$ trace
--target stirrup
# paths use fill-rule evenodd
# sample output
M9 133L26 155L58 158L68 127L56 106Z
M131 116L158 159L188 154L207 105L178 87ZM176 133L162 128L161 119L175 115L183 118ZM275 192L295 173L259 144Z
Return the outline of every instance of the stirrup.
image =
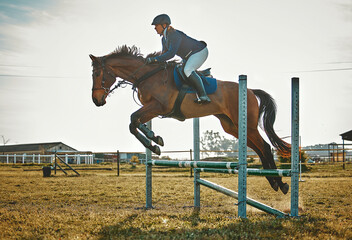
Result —
M207 96L201 96L203 97L196 98L194 101L195 103L202 104L206 104L211 102L210 98Z

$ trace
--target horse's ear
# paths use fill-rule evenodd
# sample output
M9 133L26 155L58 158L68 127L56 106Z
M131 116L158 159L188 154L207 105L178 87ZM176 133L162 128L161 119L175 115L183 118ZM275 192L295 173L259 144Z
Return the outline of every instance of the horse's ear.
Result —
M97 60L97 58L91 54L89 56L93 62Z

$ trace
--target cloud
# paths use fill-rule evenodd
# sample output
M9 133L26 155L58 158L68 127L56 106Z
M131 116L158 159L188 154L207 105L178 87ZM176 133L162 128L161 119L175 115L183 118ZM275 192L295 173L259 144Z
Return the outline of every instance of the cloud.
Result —
M44 10L52 6L53 1L26 1L14 0L8 1L10 0L5 0L0 3L0 24L6 23L15 24L19 24L23 23L28 24L33 21L35 21L39 18L50 17L48 13Z
M25 34L24 29L29 28L33 24L40 24L49 21L54 18L54 15L50 15L48 11L50 8L55 6L53 1L46 1L42 0L34 1L10 0L5 0L0 3L0 54L9 54L12 52L20 52L26 48L25 42L22 41L23 35L21 34Z
M56 141L67 135L76 135L74 146L89 150L122 148L132 150L141 146L129 133L128 127L130 114L138 108L133 102L129 89L117 91L103 108L96 108L91 101L91 62L87 54L101 56L107 54L122 44L138 46L144 55L161 49L160 39L150 24L153 17L160 13L167 13L171 16L174 27L195 38L204 40L208 43L210 54L205 67L211 67L215 76L220 79L236 81L239 74L249 74L249 88L260 88L272 94L277 101L279 109L276 128L286 130L279 135L289 135L289 80L293 73L302 77L302 106L309 106L309 112L301 115L307 129L315 129L308 116L319 116L328 106L321 106L313 93L322 93L324 100L328 96L341 93L340 88L350 92L348 71L326 71L326 69L351 68L351 64L336 64L328 67L325 63L338 62L350 63L351 43L342 44L341 40L349 41L351 32L346 31L348 25L336 6L327 1L316 0L308 1L283 1L279 3L273 0L248 2L244 0L215 2L204 4L200 0L190 2L182 1L165 4L162 0L154 0L150 3L143 0L131 2L112 0L95 1L89 0L52 1L48 0L27 1L23 0L0 0L0 91L0 115L5 117L0 120L0 130L13 139L39 142L48 138ZM157 120L154 128L164 136L170 146L176 133L168 136L170 125L179 127L178 132L186 129L185 125L174 120ZM315 134L303 132L303 141L312 142L327 142L328 137L321 140L319 135L320 127ZM204 130L217 127L216 131L222 131L216 119L209 121L207 117L202 123ZM106 135L108 122L113 124L113 131L124 137L111 139ZM11 122L13 127L22 126L17 135L7 134L7 127ZM329 90L330 79L341 81L333 92ZM95 131L87 137L86 129L93 128L97 124L102 133ZM32 129L36 129L41 139L30 139ZM342 115L335 108L330 108L335 111L325 118ZM336 129L323 129L329 132L330 140ZM172 148L181 147L178 141ZM54 131L51 126L61 126ZM21 112L20 117L16 116L15 112ZM93 139L105 139L105 141L97 141ZM76 128L85 122L82 128ZM5 118L11 114L11 119ZM122 106L121 102L129 105ZM185 5L192 7L185 9ZM51 118L53 112L57 114Z

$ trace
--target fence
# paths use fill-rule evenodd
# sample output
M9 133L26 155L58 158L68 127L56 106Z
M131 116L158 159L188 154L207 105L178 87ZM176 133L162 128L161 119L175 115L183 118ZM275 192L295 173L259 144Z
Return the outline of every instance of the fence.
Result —
M12 164L21 163L23 164L28 163L35 163L39 164L46 163L52 163L55 159L55 154L46 155L36 154L3 154L5 155L0 155L0 163ZM97 162L94 158L94 154L60 154L59 156L64 159L66 163L71 164L92 164Z

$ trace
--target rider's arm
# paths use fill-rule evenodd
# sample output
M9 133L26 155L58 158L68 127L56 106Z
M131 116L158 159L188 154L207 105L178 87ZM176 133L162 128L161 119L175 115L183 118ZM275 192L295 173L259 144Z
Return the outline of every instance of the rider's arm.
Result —
M181 35L176 31L174 31L168 35L167 44L166 42L167 47L166 45L165 47L163 43L163 52L165 52L161 55L156 57L156 60L160 62L166 61L174 57L176 54L180 46L182 39Z

